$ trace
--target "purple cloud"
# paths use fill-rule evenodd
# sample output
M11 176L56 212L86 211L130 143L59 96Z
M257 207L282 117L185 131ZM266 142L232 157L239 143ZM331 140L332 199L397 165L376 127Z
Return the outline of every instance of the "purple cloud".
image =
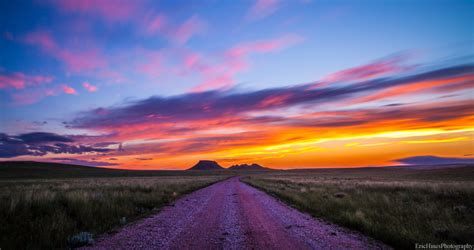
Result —
M453 164L474 164L474 158L465 158L443 157L433 156L427 155L429 156L417 156L404 158L395 160L397 162L398 162L411 165L432 165Z
M71 142L75 141L70 138L52 133L40 132L32 132L34 133L29 133L23 134L16 136L16 138L27 144L41 143L54 142Z
M458 65L417 74L409 76L373 79L342 87L334 86L329 86L322 88L314 88L314 83L282 88L275 88L241 93L230 90L226 91L211 91L167 97L154 96L147 99L131 102L124 105L105 108L99 108L81 113L66 125L76 128L109 128L139 124L205 120L229 116L236 117L246 112L268 110L279 108L286 108L298 105L325 103L344 100L363 94L393 87L411 84L420 81L429 81L453 77L469 75L474 71L474 65Z
M49 153L56 154L64 153L73 154L98 153L105 153L111 151L111 149L103 147L97 147L86 145L77 145L76 141L72 137L59 135L53 133L38 132L22 134L15 136L11 136L0 132L0 158L10 158L24 155L37 156L42 156Z
M95 161L83 160L71 158L53 158L53 160L63 163L70 164L86 166L95 167L112 166L116 166L120 164L107 162L99 161Z

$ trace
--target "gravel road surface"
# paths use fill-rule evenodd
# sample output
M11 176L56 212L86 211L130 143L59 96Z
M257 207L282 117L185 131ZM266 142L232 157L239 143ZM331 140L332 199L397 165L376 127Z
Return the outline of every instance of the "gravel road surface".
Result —
M385 249L389 247L360 234L326 222L322 220L315 219L288 206L261 191L241 182L236 178L231 178L194 192L178 200L157 214L126 226L113 234L105 235L98 239L95 245L85 249L293 249Z

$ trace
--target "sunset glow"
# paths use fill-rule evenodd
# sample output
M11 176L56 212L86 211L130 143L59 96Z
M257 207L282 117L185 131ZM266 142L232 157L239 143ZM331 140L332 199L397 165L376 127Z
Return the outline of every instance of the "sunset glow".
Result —
M255 162L273 168L363 167L406 164L411 157L424 156L471 159L474 153L474 72L472 38L473 2L427 1L376 2L284 1L172 1L52 0L15 3L8 1L1 2L0 75L0 160L25 160L50 161L128 169L185 169L202 159L216 160L224 166Z

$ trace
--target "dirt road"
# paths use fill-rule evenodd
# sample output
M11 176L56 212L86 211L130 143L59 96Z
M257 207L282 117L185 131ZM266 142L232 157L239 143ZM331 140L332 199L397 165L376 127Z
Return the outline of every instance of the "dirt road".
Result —
M176 201L173 205L165 207L160 213L133 224L125 227L113 235L106 235L90 248L97 249L293 249L374 249L387 247L362 235L322 221L314 219L307 215L287 206L268 195L239 181L239 178L232 178L199 190Z

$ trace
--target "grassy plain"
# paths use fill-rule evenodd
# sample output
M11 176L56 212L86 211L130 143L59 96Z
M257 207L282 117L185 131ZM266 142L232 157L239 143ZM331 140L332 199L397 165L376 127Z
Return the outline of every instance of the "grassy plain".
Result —
M459 244L474 243L474 166L432 169L388 168L297 170L289 171L133 171L106 169L60 164L25 162L9 162L0 164L0 249L40 249L67 248L71 246L70 237L82 232L89 232L96 236L153 213L182 195L234 175L243 175L242 180L275 196L295 207L312 215L359 231L397 248L414 248L415 243L455 243Z
M474 166L468 166L459 168L443 169L414 170L406 168L382 169L341 169L309 170L275 172L271 174L246 177L244 181L277 197L295 207L316 217L325 219L331 222L357 230L397 248L414 248L416 243L455 243L459 244L474 243Z
M62 178L57 177L50 179L39 178L42 171L37 171L38 177L34 179L0 179L0 249L42 249L65 248L71 246L70 237L81 232L90 232L95 236L156 212L161 208L182 195L211 184L219 180L224 179L228 176L222 174L216 175L212 173L192 173L181 171L175 171L174 175L167 173L163 176L159 176L159 171L149 172L153 177L136 177L137 173L133 172L127 177L125 173L120 173L121 177L93 177L104 173L89 172L89 176L81 174L80 178L71 178L64 172ZM70 171L76 176L78 172Z

